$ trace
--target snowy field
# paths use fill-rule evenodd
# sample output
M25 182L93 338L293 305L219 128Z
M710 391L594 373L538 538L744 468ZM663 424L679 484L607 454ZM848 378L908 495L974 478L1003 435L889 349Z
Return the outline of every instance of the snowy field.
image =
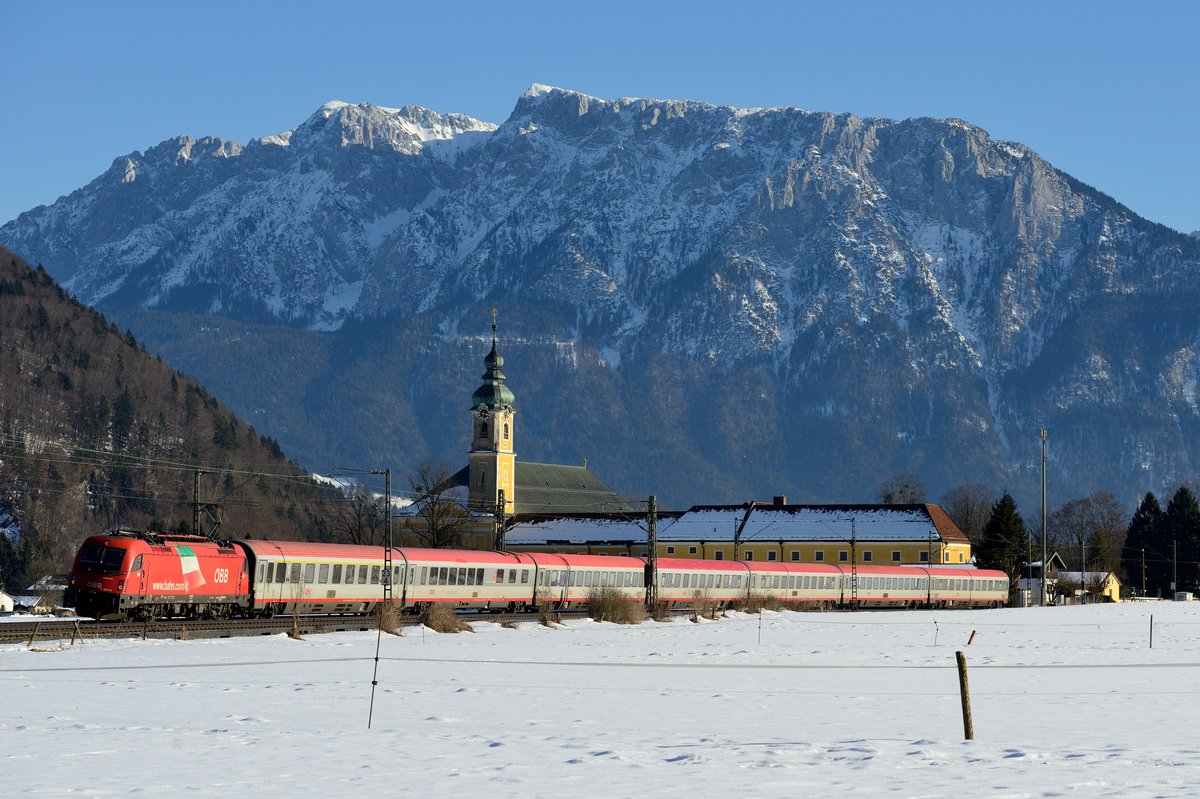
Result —
M960 612L764 613L695 624L685 620L628 627L575 620L558 629L478 623L474 634L443 635L411 628L403 638L384 636L371 730L367 729L375 633L189 641L89 641L72 647L0 645L0 784L3 796L274 796L355 797L409 795L484 797L770 796L953 797L1180 797L1200 794L1200 679L1200 603L1150 603L1109 606ZM967 653L977 740L964 742L954 650ZM1150 614L1155 620L1154 648L1148 648Z

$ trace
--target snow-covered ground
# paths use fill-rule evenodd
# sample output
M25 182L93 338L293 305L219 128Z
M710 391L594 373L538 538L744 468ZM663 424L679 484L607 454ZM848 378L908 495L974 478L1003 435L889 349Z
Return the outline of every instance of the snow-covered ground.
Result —
M0 645L0 785L4 796L435 796L555 797L699 796L1104 797L1194 796L1200 791L1200 742L1195 741L1200 689L1200 603L1149 604L966 612L765 613L696 624L683 620L626 627L577 620L557 629L476 624L476 634L442 635L418 629L383 639L371 730L367 730L375 633L189 641L89 641L72 647ZM967 653L977 740L964 742L954 651ZM1154 648L1148 648L1150 614L1155 619Z

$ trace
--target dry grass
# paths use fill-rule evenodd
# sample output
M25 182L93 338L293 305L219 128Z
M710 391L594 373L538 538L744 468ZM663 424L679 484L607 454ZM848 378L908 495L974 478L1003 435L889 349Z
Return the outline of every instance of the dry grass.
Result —
M399 604L394 600L391 602L380 602L373 610L372 615L377 621L381 630L390 634L401 636L399 623L400 619L400 613Z
M705 591L696 591L693 595L693 608L692 621L698 623L701 617L708 619L715 619L720 606L719 602L713 599Z
M587 605L589 614L595 621L607 621L620 624L639 624L646 619L647 615L643 604L623 596L619 590L613 587L592 588L587 595Z
M668 603L664 602L657 602L650 612L652 620L661 622L670 620L672 617Z
M421 619L423 624L436 632L443 633L474 632L471 626L454 612L451 608L443 604L433 603L422 613Z
M741 609L748 613L756 614L763 610L778 611L782 608L782 601L775 597L758 594L751 594L746 600L741 603Z

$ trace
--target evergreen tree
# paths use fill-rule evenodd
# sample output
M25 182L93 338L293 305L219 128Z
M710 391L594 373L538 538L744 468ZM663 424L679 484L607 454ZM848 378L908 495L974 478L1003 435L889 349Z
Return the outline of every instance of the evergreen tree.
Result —
M1185 486L1181 486L1172 497L1163 516L1162 523L1164 541L1171 542L1174 553L1175 567L1177 574L1176 591L1195 591L1200 585L1200 505L1190 490Z
M976 550L976 560L981 568L991 568L1003 571L1010 577L1010 601L1015 597L1015 579L1020 577L1028 558L1031 543L1025 523L1017 510L1015 500L1006 492L992 507L991 515L983 533L981 544Z
M1125 546L1122 553L1122 581L1138 594L1147 596L1162 595L1168 590L1170 558L1169 543L1167 552L1162 551L1163 529L1162 525L1163 513L1156 497L1152 492L1147 492L1131 519Z

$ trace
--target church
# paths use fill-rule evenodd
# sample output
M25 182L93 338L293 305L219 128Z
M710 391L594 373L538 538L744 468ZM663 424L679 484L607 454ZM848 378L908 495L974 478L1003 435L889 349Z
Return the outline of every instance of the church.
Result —
M592 513L602 514L635 512L635 508L586 467L526 462L517 460L515 396L508 386L503 370L504 358L499 354L495 316L493 311L492 346L484 360L485 368L481 384L473 393L469 410L471 421L471 446L468 465L451 476L446 488L466 493L468 507L473 514L490 519L495 515L510 520L516 517L536 515L561 516ZM477 523L472 537L488 548L493 545L490 528L485 532Z

